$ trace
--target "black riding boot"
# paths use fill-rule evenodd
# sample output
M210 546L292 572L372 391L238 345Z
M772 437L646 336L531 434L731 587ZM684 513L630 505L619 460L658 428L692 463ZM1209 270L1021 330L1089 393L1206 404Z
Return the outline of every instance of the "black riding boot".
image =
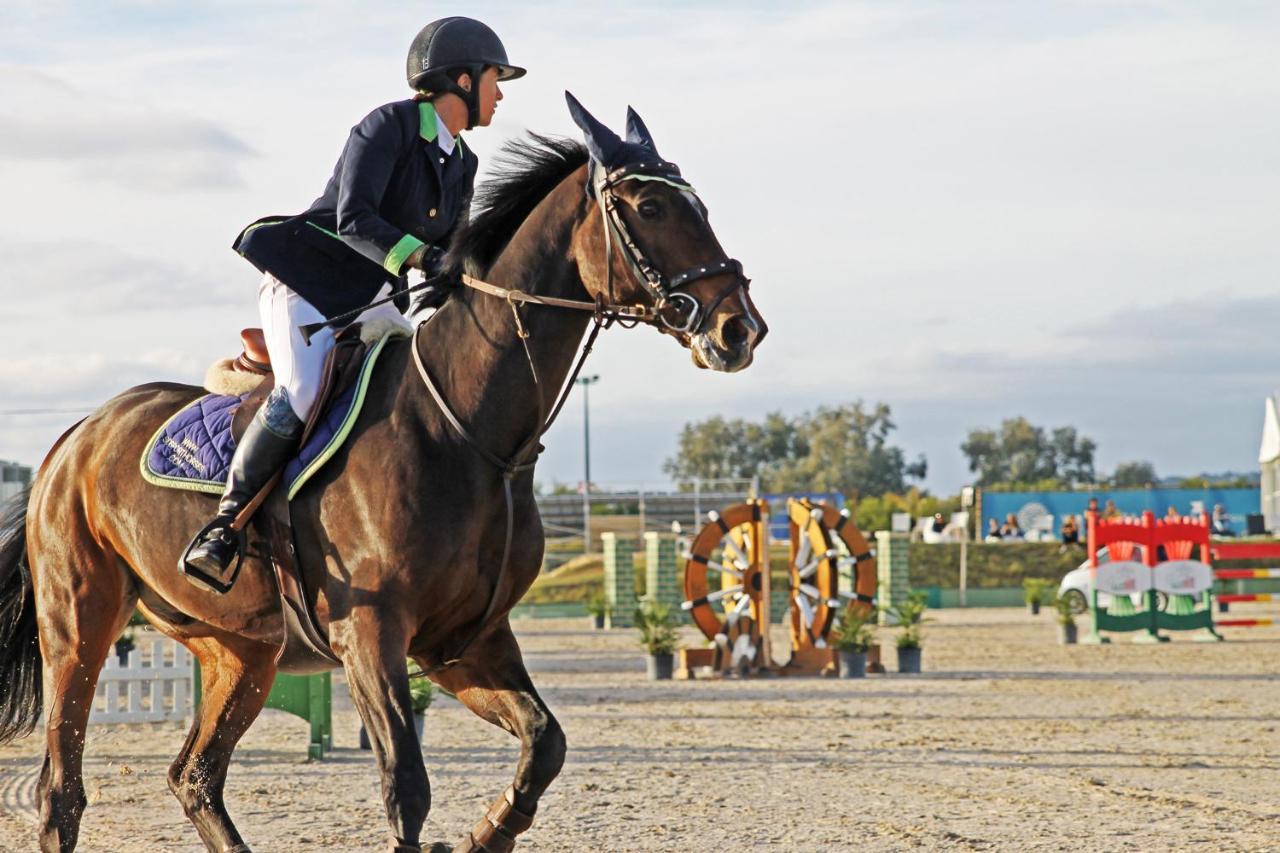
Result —
M231 589L239 563L239 535L230 528L235 518L297 450L302 427L281 389L275 389L251 421L237 446L229 467L228 480L213 523L198 534L178 565L192 584L223 595Z

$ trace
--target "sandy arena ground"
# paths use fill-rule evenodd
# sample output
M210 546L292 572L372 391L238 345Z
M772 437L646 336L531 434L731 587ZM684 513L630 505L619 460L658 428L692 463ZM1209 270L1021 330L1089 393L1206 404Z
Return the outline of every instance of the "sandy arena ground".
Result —
M1164 646L1058 647L1051 616L1008 610L941 611L927 631L924 676L873 676L861 681L798 679L648 683L632 631L590 632L577 620L522 620L516 626L536 681L567 732L570 757L518 849L531 851L782 850L1280 850L1279 628L1230 629L1227 644L1197 644L1184 638ZM241 744L228 781L227 801L245 838L259 851L382 850L387 836L372 758L355 747L358 724L344 688L335 683L335 750L323 763L305 761L306 724L279 712L266 711ZM164 784L165 769L185 735L175 724L92 727L84 766L89 800L79 847L85 851L198 851L203 849ZM423 838L457 841L508 782L518 753L511 738L444 698L429 710L424 749L436 801ZM34 737L0 749L0 850L33 850L33 799L41 742Z

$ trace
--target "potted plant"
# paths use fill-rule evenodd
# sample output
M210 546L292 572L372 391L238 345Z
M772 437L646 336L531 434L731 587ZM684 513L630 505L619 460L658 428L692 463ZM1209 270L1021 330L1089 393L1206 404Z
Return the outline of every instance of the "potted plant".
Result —
M1031 614L1036 616L1040 611L1041 607L1049 597L1050 584L1046 581L1038 578L1027 578L1023 580L1024 594L1024 600Z
M640 632L640 642L648 653L647 664L648 676L650 680L664 680L673 678L673 656L678 644L678 637L674 618L668 605L654 600L645 600L636 608L635 619L636 625Z
M899 673L921 673L922 641L921 626L926 620L924 614L927 608L927 594L920 591L909 592L906 601L890 607L889 612L901 630L896 640Z
M128 657L130 653L136 646L134 638L134 629L131 623L114 643L114 650L120 666L125 668L128 664Z
M605 620L610 611L610 607L603 592L597 592L589 598L585 606L588 615L592 617L594 628L598 630L604 628L605 624Z
M1063 596L1053 596L1052 603L1056 613L1056 620L1059 630L1058 635L1060 644L1077 644L1078 630L1074 620L1075 616L1071 599Z
M436 689L434 685L427 676L423 675L415 661L409 659L408 664L410 674L409 683L411 710L413 715L415 731L420 744L424 733L425 721L425 713L434 700ZM366 729L362 722L359 732L359 747L363 750L370 750L371 746Z
M864 605L851 601L846 606L837 625L831 634L833 647L837 650L838 672L840 678L860 678L866 675L867 654L874 640L871 626L875 610L870 610Z
M409 681L411 708L414 718L414 726L420 744L423 736L425 713L434 700L435 688L427 676L421 674L421 670L411 661L410 666L419 673L416 677L411 674Z

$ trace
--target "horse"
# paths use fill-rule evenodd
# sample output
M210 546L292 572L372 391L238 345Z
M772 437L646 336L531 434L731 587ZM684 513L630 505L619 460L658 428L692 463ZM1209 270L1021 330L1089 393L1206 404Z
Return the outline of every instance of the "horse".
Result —
M342 666L376 758L393 851L416 851L430 804L429 783L411 712L408 657L478 716L518 737L521 750L513 781L457 849L506 853L531 824L539 798L561 769L566 748L562 729L529 678L508 615L540 572L545 539L534 496L532 460L560 388L565 388L588 326L619 317L656 328L690 351L696 366L729 373L747 367L767 328L750 296L740 265L725 256L699 200L630 109L625 141L567 97L586 142L533 135L506 144L493 177L478 188L471 218L454 235L448 261L468 282L412 334L386 344L349 440L291 502L298 563L324 568L315 611ZM39 844L42 851L73 851L86 802L80 761L97 678L110 647L136 608L159 631L188 647L200 663L204 696L185 742L167 773L168 784L209 851L248 851L224 804L224 782L234 747L262 709L277 670L275 656L283 631L275 579L262 553L249 549L235 586L223 597L189 584L175 565L190 537L211 513L210 495L157 488L140 477L139 459L149 438L168 417L206 392L198 387L158 381L124 391L63 434L46 456L28 493L13 505L0 537L0 743L31 732L44 709L46 750L39 782Z

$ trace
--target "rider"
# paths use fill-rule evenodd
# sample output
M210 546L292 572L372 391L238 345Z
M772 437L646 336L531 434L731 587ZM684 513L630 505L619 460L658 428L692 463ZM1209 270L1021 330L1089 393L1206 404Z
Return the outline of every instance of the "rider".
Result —
M415 97L379 107L353 128L323 194L300 216L263 218L243 230L233 247L265 274L259 288L259 310L276 385L237 445L215 521L193 542L180 567L197 586L225 593L235 578L227 576L238 551L232 522L294 452L318 392L326 355L334 347L335 331L328 326L304 342L298 327L332 318L403 289L409 267L434 275L453 231L466 217L479 160L459 136L463 129L489 125L502 94L497 83L525 75L525 69L509 64L503 43L487 25L467 17L447 17L426 25L413 40L407 57L407 78ZM383 318L407 326L399 311L385 304L362 312L359 321ZM449 291L443 289L422 300L428 306L440 304ZM407 298L397 296L396 306L407 307Z

